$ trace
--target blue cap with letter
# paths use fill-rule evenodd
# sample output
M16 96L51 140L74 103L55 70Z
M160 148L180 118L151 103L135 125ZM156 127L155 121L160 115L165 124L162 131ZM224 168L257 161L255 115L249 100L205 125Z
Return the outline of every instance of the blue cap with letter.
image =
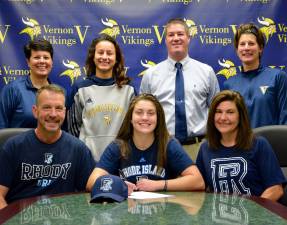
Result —
M121 202L128 198L128 189L127 185L120 177L112 175L105 175L98 178L97 179L92 189L91 194L91 198L90 202L92 203L113 202Z

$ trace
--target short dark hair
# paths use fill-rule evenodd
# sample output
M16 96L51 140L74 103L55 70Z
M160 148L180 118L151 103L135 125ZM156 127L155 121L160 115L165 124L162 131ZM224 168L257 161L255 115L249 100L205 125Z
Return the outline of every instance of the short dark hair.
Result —
M220 139L221 141L221 133L216 129L214 119L217 107L221 102L228 101L234 102L237 108L239 115L238 131L236 139L236 143L235 148L247 150L251 147L253 139L253 134L252 129L250 125L249 118L246 106L243 97L237 92L229 90L225 90L218 93L213 99L210 108L208 116L207 127L207 137L208 143L210 148L215 149L220 148L221 144Z
M36 94L36 105L40 104L39 103L39 97L42 92L46 90L54 93L61 94L65 97L66 96L65 89L64 89L60 86L56 84L48 84L50 85L41 86L43 87L39 88Z
M244 24L241 24L238 28L235 34L234 39L234 46L236 49L238 48L239 40L242 34L253 34L256 38L258 45L263 49L265 45L265 41L264 36L262 32L257 26L252 23L248 23Z
M53 59L53 48L50 42L44 39L35 39L37 40L32 40L28 42L29 43L24 46L24 52L26 59L30 59L32 50L37 51L45 51L49 52L52 59Z

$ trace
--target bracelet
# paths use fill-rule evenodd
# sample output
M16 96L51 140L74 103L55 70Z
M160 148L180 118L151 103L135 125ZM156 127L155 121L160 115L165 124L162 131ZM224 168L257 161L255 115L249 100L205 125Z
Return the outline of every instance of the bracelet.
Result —
M167 189L167 180L165 180L163 191L165 191L166 193Z

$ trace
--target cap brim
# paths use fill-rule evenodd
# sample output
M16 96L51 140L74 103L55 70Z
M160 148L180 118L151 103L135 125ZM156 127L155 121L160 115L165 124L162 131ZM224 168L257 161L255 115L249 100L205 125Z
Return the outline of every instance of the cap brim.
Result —
M125 200L126 198L123 197L112 193L100 193L102 194L97 194L92 197L90 201L90 203L94 203L105 202L105 201L110 202L121 202Z

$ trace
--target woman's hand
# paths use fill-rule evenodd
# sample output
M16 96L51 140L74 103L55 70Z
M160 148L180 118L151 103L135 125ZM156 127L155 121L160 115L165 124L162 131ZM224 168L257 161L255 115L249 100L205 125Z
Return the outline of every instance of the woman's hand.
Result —
M166 181L162 180L158 180L158 181L147 179L142 178L142 179L139 180L136 184L137 189L140 191L158 191L163 190L164 186L164 182Z
M128 188L128 195L131 195L132 192L138 190L137 186L134 184L128 181L123 181L127 184Z

